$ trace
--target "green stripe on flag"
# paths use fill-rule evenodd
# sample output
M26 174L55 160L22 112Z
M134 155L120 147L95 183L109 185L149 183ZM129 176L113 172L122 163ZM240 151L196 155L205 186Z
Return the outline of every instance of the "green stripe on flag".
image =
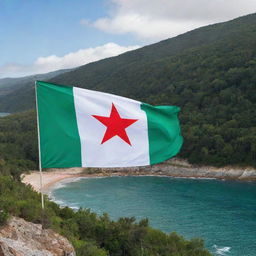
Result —
M41 160L42 168L67 167L81 167L81 145L78 131L75 108L73 94L73 87L62 86L36 81L37 98L40 134L40 138Z
M180 127L178 118L178 114L181 108L174 106L150 106L152 105L142 103L141 108L143 110L146 112L148 125L149 148L150 158L150 164L154 164L159 163L168 159L172 157L178 153L182 145L183 141L180 131Z

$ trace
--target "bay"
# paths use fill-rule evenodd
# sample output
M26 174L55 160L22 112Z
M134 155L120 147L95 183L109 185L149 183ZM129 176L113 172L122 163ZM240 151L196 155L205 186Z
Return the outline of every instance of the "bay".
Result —
M137 219L148 218L153 227L169 233L175 231L188 239L195 237L199 237L203 238L208 249L215 255L250 256L256 256L256 183L250 182L243 182L212 180L144 176L142 177L119 177L97 178L83 178L66 180L58 184L51 192L51 196L57 203L77 209L80 207L86 208L90 208L99 215L106 211L114 221L120 217L128 217L135 216Z

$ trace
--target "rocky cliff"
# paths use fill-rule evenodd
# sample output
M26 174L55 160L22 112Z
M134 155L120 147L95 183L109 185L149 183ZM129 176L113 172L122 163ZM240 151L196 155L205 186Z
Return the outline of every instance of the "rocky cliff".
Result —
M192 178L203 178L226 179L233 180L252 181L256 181L256 169L251 167L245 167L243 168L228 166L220 168L208 166L198 166L190 164L187 161L174 158L163 163L150 166L141 167L125 168L119 168L113 169L109 168L103 169L99 169L106 176L115 174L120 175L159 175L177 177Z
M42 229L42 225L28 222L20 218L12 217L5 226L0 228L0 256L75 256L75 252L73 247L67 239L56 233L52 230L48 229Z

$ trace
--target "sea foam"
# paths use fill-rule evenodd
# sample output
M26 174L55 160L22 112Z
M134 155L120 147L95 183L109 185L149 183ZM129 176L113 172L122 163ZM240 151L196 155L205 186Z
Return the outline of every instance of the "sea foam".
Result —
M226 247L228 246L224 247L218 247L217 245L213 245L213 247L215 251L215 253L214 251L215 255L219 255L223 256L230 255L230 251L231 247Z

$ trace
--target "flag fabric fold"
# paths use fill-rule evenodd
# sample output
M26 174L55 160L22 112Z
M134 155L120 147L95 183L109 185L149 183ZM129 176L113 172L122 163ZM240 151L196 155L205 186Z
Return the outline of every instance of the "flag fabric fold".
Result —
M175 106L154 106L127 98L105 93L74 87L59 85L38 81L36 83L37 110L40 142L41 162L42 168L87 167L121 167L144 166L159 163L168 159L176 155L179 151L182 145L183 141L180 130L178 115L180 108Z

